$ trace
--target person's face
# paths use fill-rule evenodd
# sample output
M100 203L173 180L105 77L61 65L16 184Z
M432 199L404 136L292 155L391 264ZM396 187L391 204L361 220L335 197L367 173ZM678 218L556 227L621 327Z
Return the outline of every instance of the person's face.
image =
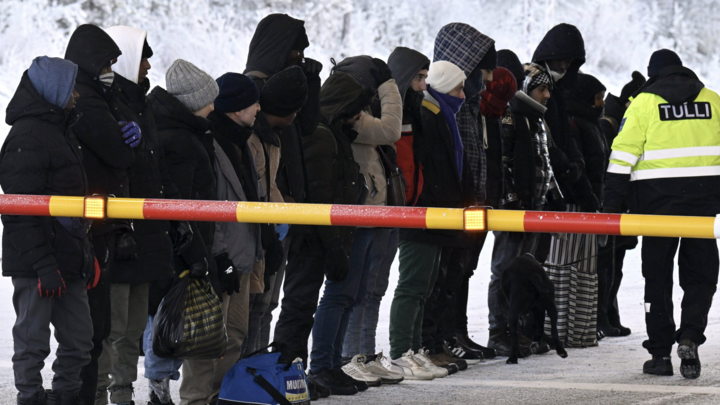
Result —
M304 51L302 50L292 50L289 55L286 61L286 67L294 66L296 65L300 65L304 57Z
M151 68L151 64L147 58L143 58L140 63L138 78L138 83L140 83L144 82L147 77L148 73L148 72Z
M352 126L362 117L363 113L362 111L360 112L354 116L343 120L343 124L348 126Z
M529 95L534 100L543 105L547 105L547 103L551 95L548 84L542 84L536 88L531 91Z
M76 101L79 97L79 93L75 90L73 89L70 99L65 107L65 111L70 111L75 108Z
M493 78L493 70L487 69L481 69L483 78L483 82L487 83L492 82Z
M214 103L211 103L196 112L194 112L194 115L199 116L205 118L214 110Z
M428 69L424 69L419 71L417 75L412 79L410 86L414 92L419 92L426 91L427 89L426 79L428 75Z
M104 74L112 72L112 64L113 66L116 62L117 64L117 58L111 60L110 64L102 69L101 74Z
M565 73L570 66L574 59L572 58L567 58L565 59L560 59L547 61L547 67L551 70L557 73L561 74Z
M458 86L448 93L447 94L454 97L462 99L465 99L464 87L464 83L460 83Z
M605 104L605 100L604 102L606 92L604 91L600 91L602 92L598 92L595 96L595 101L594 103L595 107L603 107Z
M254 125L256 118L257 113L261 110L259 102L256 103L236 113L238 120L240 124L246 127L250 127Z

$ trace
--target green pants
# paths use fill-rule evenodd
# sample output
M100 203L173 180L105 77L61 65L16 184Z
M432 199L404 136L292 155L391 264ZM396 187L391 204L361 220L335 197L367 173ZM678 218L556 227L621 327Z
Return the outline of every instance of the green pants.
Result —
M399 245L399 278L391 308L390 319L390 355L392 359L397 359L410 349L417 351L422 347L422 331L423 313L425 302L432 292L438 272L442 248L438 246L424 243L400 240Z

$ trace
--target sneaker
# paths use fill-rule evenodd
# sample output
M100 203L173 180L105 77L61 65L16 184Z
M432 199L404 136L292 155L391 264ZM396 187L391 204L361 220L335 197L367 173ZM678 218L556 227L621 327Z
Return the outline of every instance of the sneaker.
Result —
M418 362L414 358L412 349L403 354L400 358L393 360L384 357L382 360L384 365L390 372L402 375L406 380L432 380L435 378L435 374L425 368Z
M400 374L394 373L389 370L383 365L381 360L383 357L382 351L376 355L366 356L366 361L365 365L368 371L381 379L383 385L388 384L396 384L401 382L405 378Z
M447 370L449 375L457 373L461 368L455 363L451 361L442 353L440 354L428 354L427 356L432 362L435 366L443 368ZM467 364L465 364L465 368L467 368Z
M465 360L453 357L454 356L449 355L445 352L444 351L441 353L439 353L434 356L439 356L440 358L441 359L448 363L451 363L456 365L460 371L464 371L468 368L468 364Z
M678 356L681 360L680 370L683 377L687 379L695 379L699 377L701 372L701 365L698 353L698 345L690 339L682 339L679 344L677 351Z
M673 369L670 356L661 357L659 356L654 356L651 360L646 361L643 366L643 373L648 374L662 376L673 376Z
M365 363L367 358L364 355L360 354L352 358L351 362L342 367L344 373L356 380L363 381L369 386L374 387L382 386L382 381L380 377L375 375L369 371Z
M365 381L357 380L344 373L342 369L338 369L336 370L332 370L333 375L336 380L344 382L344 383L353 384L359 392L365 391L370 387Z
M433 372L436 378L443 378L449 375L449 370L445 368L436 366L433 362L428 356L429 352L425 349L421 349L413 355L414 359L421 365L429 371Z
M330 391L332 395L353 395L357 394L358 390L352 382L341 381L336 378L332 370L325 370L317 374L309 374L309 379L313 381L315 388L322 387Z
M148 379L148 383L151 402L148 402L148 405L174 405L172 401L170 390L170 378L166 376L166 378L159 380Z
M477 364L481 361L482 357L475 352L465 351L461 346L456 343L455 345L451 346L446 342L444 346L445 353L449 356L463 360L469 365Z
M471 340L468 335L458 335L455 340L457 344L461 345L466 351L478 352L482 355L481 359L494 359L497 355L495 349L485 347Z

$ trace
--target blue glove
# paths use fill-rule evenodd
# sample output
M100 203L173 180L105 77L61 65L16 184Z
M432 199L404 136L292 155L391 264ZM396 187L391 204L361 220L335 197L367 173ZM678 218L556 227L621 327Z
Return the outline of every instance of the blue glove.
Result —
M142 137L141 130L138 124L133 121L129 122L123 121L119 121L119 125L123 125L122 129L122 136L126 144L131 148L135 148L140 144Z
M289 225L287 224L277 224L276 227L276 232L279 236L279 240L282 242L287 235L289 229Z

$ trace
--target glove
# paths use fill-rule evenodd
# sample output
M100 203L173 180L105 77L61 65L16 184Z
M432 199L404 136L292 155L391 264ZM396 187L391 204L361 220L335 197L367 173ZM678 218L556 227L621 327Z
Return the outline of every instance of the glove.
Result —
M94 267L92 272L89 278L86 283L87 287L87 290L89 290L96 287L100 279L101 274L101 270L97 258L94 258Z
M190 277L198 279L207 276L208 270L208 263L206 257L201 260L191 265L189 270L190 272Z
M175 254L178 255L182 254L190 245L192 241L193 235L192 227L188 221L171 221L172 229L171 238L173 243Z
M322 63L310 58L304 58L304 60L300 65L304 72L306 76L319 76L320 72L322 71L323 67Z
M276 227L276 232L279 236L278 240L283 241L285 237L286 237L289 230L289 225L287 224L277 224Z
M217 268L221 292L225 292L227 295L231 295L235 292L240 293L240 276L232 261L229 258L228 253L223 253L215 257Z
M382 60L378 58L373 58L373 61L377 69L370 70L375 79L378 87L388 81L392 79L392 73L387 64Z
M135 148L140 144L142 137L141 129L138 124L133 121L128 122L124 121L119 121L119 125L123 125L122 130L122 135L123 139L127 145L131 148Z
M329 281L338 282L344 281L346 279L349 272L349 258L342 243L336 243L327 250L325 258L326 277Z
M265 249L265 273L272 275L277 274L278 270L279 270L283 263L284 257L283 247L279 240L275 239L274 242L270 243Z
M66 291L66 285L59 270L51 267L50 267L45 270L38 271L38 290L41 297L61 297L62 293Z
M119 261L136 260L138 259L137 250L137 245L130 231L126 231L128 232L124 232L117 237L116 243L115 256L115 260Z

